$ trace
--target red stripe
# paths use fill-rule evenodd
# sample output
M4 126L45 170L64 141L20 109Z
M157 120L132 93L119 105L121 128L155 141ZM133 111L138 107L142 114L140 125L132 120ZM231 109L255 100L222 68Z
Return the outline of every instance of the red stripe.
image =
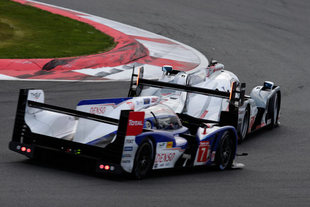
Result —
M208 110L203 111L205 112L200 116L200 119L204 118L208 112Z
M30 79L28 80L35 79L42 79L42 80L46 79L65 80L108 80L110 79L93 76L91 76L72 71L43 71L34 69L32 70L20 70L22 71L16 70L3 70L2 69L1 74L5 75L22 79Z
M176 43L172 41L166 39L156 38L152 38L139 36L135 36L131 35L131 37L135 39L148 41L160 43L167 44L175 44L176 46Z

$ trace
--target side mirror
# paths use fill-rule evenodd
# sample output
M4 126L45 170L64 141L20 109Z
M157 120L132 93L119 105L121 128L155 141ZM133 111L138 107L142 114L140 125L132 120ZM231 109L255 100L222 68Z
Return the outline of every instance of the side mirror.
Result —
M170 74L173 70L173 67L169 65L164 65L162 68L163 73L166 75Z
M265 89L269 89L272 90L274 86L274 83L270 81L265 81L264 84L263 88Z

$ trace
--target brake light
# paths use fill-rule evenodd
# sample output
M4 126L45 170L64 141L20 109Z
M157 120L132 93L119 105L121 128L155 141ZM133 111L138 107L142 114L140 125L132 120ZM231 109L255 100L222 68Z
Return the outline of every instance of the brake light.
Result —
M32 149L31 148L27 148L26 146L17 145L16 148L18 151L30 153L32 152Z
M99 164L99 169L105 171L114 171L115 169L115 167L107 164Z

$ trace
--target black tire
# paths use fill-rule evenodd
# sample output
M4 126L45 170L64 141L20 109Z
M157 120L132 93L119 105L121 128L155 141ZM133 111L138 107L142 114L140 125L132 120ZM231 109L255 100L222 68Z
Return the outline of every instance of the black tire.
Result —
M244 118L240 129L238 133L238 140L239 144L243 142L246 137L248 133L250 118L250 109L247 105L245 112Z
M233 137L229 131L225 131L227 132L224 132L220 139L220 141L216 154L216 164L218 169L221 170L230 169L232 165L235 153L235 143L233 139Z
M153 165L154 161L154 153L155 155L153 143L149 138L141 143L136 153L134 164L133 172L132 172L134 177L138 179L141 179L145 177L150 171Z
M269 105L269 113L270 113L269 117L271 118L271 122L268 127L270 129L272 129L278 126L278 122L280 107L280 97L279 93L276 93L270 101L271 101Z

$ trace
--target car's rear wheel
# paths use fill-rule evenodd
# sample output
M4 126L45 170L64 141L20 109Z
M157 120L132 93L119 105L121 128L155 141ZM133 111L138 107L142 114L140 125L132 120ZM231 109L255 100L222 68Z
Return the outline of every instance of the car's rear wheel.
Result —
M248 133L249 125L250 115L250 111L249 107L246 107L246 108L242 124L241 123L241 127L238 134L239 135L238 140L239 143L241 143L246 137Z
M216 164L219 170L221 170L230 169L232 165L234 157L235 151L235 146L232 135L231 134L229 131L225 131L227 132L224 132L220 139L219 145L216 154Z
M134 177L138 179L141 179L145 177L150 171L152 167L154 160L154 149L153 142L149 139L147 139L141 143L136 153L134 164L133 172L132 172Z
M270 115L269 117L271 118L271 122L268 128L272 129L278 126L278 122L280 106L280 98L278 93L276 93L272 99L270 105L269 104L270 110Z

